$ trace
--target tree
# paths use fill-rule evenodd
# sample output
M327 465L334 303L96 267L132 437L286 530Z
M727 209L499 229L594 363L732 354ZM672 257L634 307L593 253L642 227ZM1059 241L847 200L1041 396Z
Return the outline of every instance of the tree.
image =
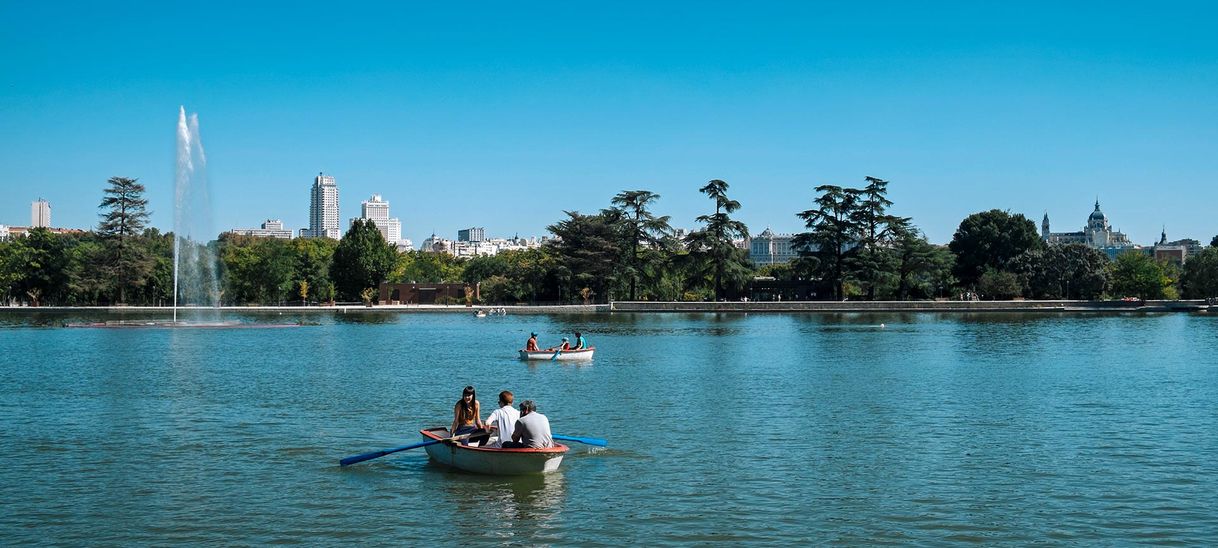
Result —
M139 247L130 245L130 239L139 234L147 223L149 214L146 210L147 200L142 196L146 188L135 179L122 177L112 177L106 182L110 186L104 190L104 196L99 206L103 210L97 232L106 240L109 253L104 262L104 269L118 291L118 302L125 302L126 290L139 287L154 265Z
M1193 299L1202 299L1218 297L1218 247L1211 246L1192 258L1184 264L1181 278L1184 298Z
M1170 282L1164 270L1163 265L1156 261L1148 255L1139 251L1128 251L1117 256L1116 260L1111 263L1112 292L1119 297L1135 296L1141 299L1162 299L1166 294L1165 289Z
M648 205L661 197L653 192L642 190L620 192L610 202L621 211L628 227L626 232L629 239L630 253L628 259L629 268L627 272L630 281L629 292L629 300L637 300L637 284L643 262L639 254L640 243L649 248L661 247L662 239L672 231L668 216L657 217L648 210Z
M330 283L329 272L338 241L328 238L297 238L290 241L295 261L293 279L306 285L320 301L323 297L319 290L326 284Z
M1086 299L1098 299L1109 286L1109 260L1105 254L1084 244L1070 244L1054 245L1027 251L1011 261L1010 268L1019 278L1024 296L1037 299L1077 298Z
M398 254L389 276L390 280L395 282L422 283L455 283L463 281L465 261L448 254L428 251L413 250Z
M877 286L881 284L884 277L892 275L894 266L890 251L895 236L909 224L910 219L888 214L887 209L893 203L886 197L888 181L869 176L864 178L867 184L863 189L848 189L856 197L853 201L854 207L848 213L858 230L858 251L854 266L857 278L866 290L868 300L874 300Z
M290 243L280 239L223 234L220 241L220 260L225 265L224 280L225 294L233 303L282 304L299 285L294 281L297 258Z
M624 245L622 217L618 211L606 210L596 215L584 215L577 212L566 211L567 218L547 228L556 238L547 243L556 260L555 281L568 289L565 293L569 298L587 287L596 298L610 299L612 290L618 287L623 279Z
M1218 235L1215 235L1211 241L1209 245L1211 247L1218 247Z
M801 261L795 266L799 270L808 270L831 286L834 300L841 300L845 297L844 285L849 272L849 262L858 252L857 240L861 229L855 212L858 195L849 189L833 185L822 185L814 188L819 195L814 201L816 208L802 211L796 215L805 221L805 227L811 230L795 236L791 244L799 249L801 257L815 259Z
M1007 300L1019 295L1020 289L1018 279L1013 273L1003 270L988 267L979 278L977 283L978 291L982 296L990 300Z
M1022 215L995 209L970 215L962 221L949 244L949 249L957 256L953 273L962 285L971 286L977 283L982 273L987 269L1007 270L1009 261L1026 251L1038 248L1043 245L1034 223Z
M716 179L710 181L699 190L715 201L715 214L697 216L696 221L704 224L703 229L695 232L686 237L686 243L694 259L709 264L712 271L714 294L717 300L725 297L725 282L731 282L734 288L742 287L752 272L745 250L737 248L734 243L735 239L748 239L748 229L744 223L731 218L730 214L740 209L740 203L727 197L726 192L729 186L725 181Z
M68 275L70 260L68 252L61 237L44 228L31 229L23 241L13 247L18 252L16 266L20 274L11 285L12 291L20 297L28 297L34 307L45 303L58 304L67 297L69 285Z
M910 227L900 227L895 233L892 249L896 264L896 280L895 299L906 300L912 298L932 298L945 292L952 282L950 273L954 262L954 257L946 248L930 244L925 235Z
M378 287L380 283L386 280L395 263L397 253L393 246L387 243L373 222L357 219L339 242L335 250L330 274L340 299L347 301L360 299L360 293L363 289Z

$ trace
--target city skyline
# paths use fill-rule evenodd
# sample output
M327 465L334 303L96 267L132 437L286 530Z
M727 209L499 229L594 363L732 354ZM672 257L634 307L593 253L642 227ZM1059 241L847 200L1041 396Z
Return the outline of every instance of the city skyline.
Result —
M1135 242L1154 242L1163 224L1174 237L1209 240L1218 230L1203 205L1217 200L1218 43L1206 26L1217 8L1196 2L1149 14L1132 5L1068 6L887 5L881 10L800 2L749 9L703 4L624 5L592 14L561 4L488 8L472 14L437 6L383 5L371 11L326 8L327 41L300 40L299 29L319 26L316 10L254 6L237 21L220 11L151 6L130 12L85 6L66 19L52 6L9 4L0 9L6 20L21 22L0 39L0 162L8 172L0 190L0 223L14 225L28 218L28 203L41 195L54 205L56 226L95 227L102 186L111 175L138 177L148 188L153 227L171 227L173 117L181 103L198 112L208 155L216 228L248 227L272 217L295 229L309 226L302 186L318 170L338 177L348 198L381 194L392 200L405 237L417 241L473 225L492 227L496 233L541 235L568 210L596 212L619 190L647 189L663 196L654 208L688 230L710 205L696 189L711 178L725 179L744 208L737 215L754 231L799 232L796 212L811 207L816 184L858 185L867 174L892 181L893 213L910 217L935 243L945 243L965 215L994 208L1020 213L1037 222L1046 211L1063 230L1082 228L1073 218L1099 195L1117 226ZM358 199L340 203L339 220L358 216ZM228 28L221 37L192 29Z

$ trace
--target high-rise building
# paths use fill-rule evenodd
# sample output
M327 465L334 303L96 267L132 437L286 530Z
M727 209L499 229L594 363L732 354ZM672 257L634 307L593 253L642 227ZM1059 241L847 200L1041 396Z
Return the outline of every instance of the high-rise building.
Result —
M400 219L389 217L389 202L385 201L380 194L374 194L368 200L361 203L361 219L372 222L378 229L387 242L397 246L401 241L401 226ZM352 224L357 219L351 219Z
M300 231L300 237L326 237L334 239L341 239L341 232L339 228L339 201L338 188L334 177L319 173L314 182L311 192L311 197L309 219L309 227Z
M51 227L51 211L49 202L40 198L36 201L32 202L31 207L31 217L30 228L38 228L40 227L47 228Z
M485 229L480 227L472 227L467 229L460 229L458 232L458 241L463 242L480 242L485 240Z

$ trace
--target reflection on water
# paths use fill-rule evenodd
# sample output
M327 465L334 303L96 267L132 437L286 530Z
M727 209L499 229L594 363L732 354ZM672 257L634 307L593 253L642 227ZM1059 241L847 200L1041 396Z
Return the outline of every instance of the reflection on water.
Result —
M518 542L524 542L558 526L566 497L566 485L562 471L548 474L516 477L489 476L462 472L440 464L430 463L427 467L425 482L433 485L456 510L451 526L460 538L500 537Z
M396 312L374 312L366 311L346 312L334 312L333 319L336 323L353 324L386 324L397 323L401 318L403 314Z

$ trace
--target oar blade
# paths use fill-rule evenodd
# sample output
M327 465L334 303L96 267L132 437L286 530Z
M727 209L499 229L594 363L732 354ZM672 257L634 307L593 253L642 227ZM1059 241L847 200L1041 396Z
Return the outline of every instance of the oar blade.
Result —
M563 435L552 435L551 437L556 440L571 441L596 446L603 447L607 447L607 441L599 438L567 436Z

